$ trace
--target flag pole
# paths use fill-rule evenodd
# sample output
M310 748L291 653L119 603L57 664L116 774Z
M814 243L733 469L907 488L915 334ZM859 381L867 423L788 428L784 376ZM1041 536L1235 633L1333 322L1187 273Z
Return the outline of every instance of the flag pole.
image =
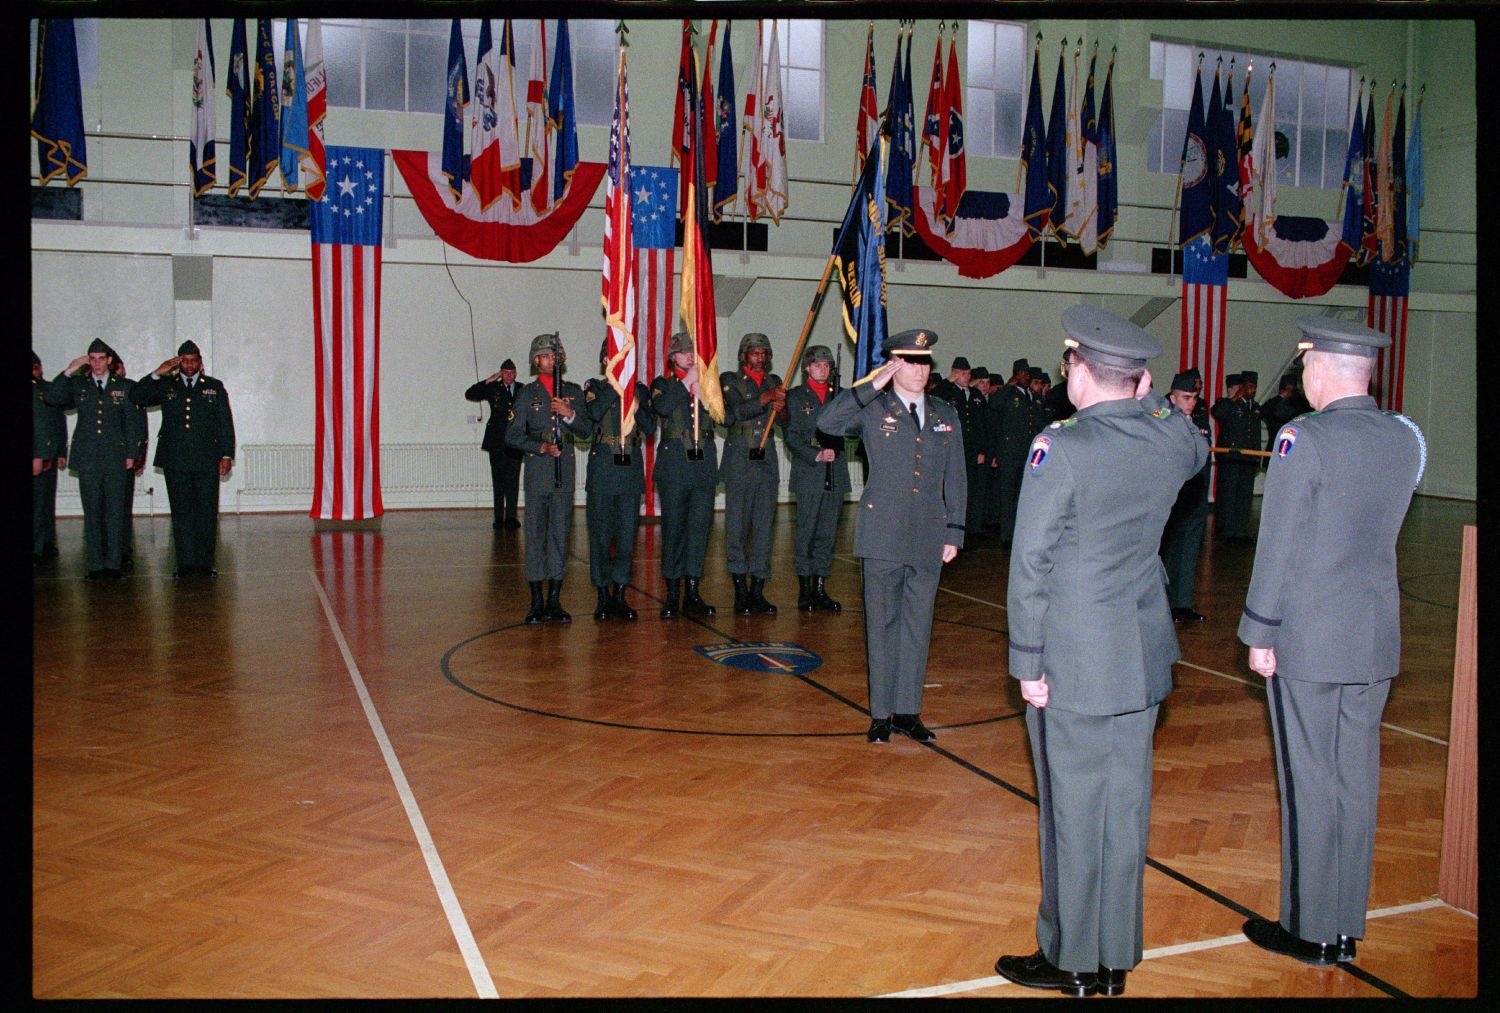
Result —
M832 251L829 256L803 325L801 332L787 367L787 376L795 376L795 370L813 326L831 277L837 257L837 251ZM773 427L774 422L763 430L759 445L763 450Z

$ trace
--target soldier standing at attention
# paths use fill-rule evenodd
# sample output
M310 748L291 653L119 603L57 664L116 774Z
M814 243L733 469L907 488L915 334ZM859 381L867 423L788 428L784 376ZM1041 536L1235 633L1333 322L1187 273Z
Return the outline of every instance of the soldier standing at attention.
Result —
M586 511L591 579L597 591L596 620L608 619L612 614L626 620L636 620L637 614L624 597L625 586L630 582L637 522L645 486L643 456L640 449L645 437L656 432L656 418L649 407L649 393L644 384L634 380L633 429L621 439L621 398L605 374L609 361L608 338L600 348L601 376L589 379L583 387L584 410L593 426L593 440L588 459L586 479Z
M54 407L76 409L77 415L69 460L78 477L84 517L84 534L87 562L86 580L122 577L123 526L128 476L144 453L146 437L144 415L130 401L128 385L109 371L110 348L104 341L95 338L85 355L73 359L48 387L43 402Z
M1171 665L1180 657L1157 553L1164 524L1179 488L1207 459L1208 444L1189 419L1152 392L1146 362L1162 351L1156 339L1132 322L1096 307L1075 305L1062 312L1067 380L1077 413L1035 437L1028 455L1010 562L1008 596L1010 674L1020 682L1038 788L1041 885L1034 954L1000 956L996 972L1018 984L1080 996L1123 993L1126 973L1142 958L1143 876L1151 800L1152 744L1158 706L1171 690Z
M560 591L564 578L573 507L575 480L574 439L590 435L590 423L583 409L583 395L578 385L560 379L565 355L556 333L539 334L531 341L530 360L537 377L521 389L512 406L506 432L506 444L524 452L524 476L527 513L525 524L525 569L532 601L523 621L529 625L546 621L571 622L571 616L560 605ZM544 604L542 582L548 582Z
M968 485L968 502L966 516L967 534L972 537L982 534L989 519L996 514L995 493L998 460L994 454L998 444L998 415L992 406L992 377L987 367L979 366L971 369L971 390L968 417L963 419Z
M235 430L227 391L220 380L203 374L201 352L192 340L181 343L177 356L161 363L150 376L136 385L132 397L138 407L160 406L162 417L154 465L163 470L169 501L177 566L174 577L197 575L213 577L219 507L220 479L230 473L235 455Z
M964 541L967 482L961 426L957 411L941 399L924 397L936 333L918 328L887 336L881 350L887 361L871 375L869 385L846 388L825 405L817 420L818 429L833 436L862 435L870 460L870 475L858 506L853 553L861 558L865 615L870 726L866 737L871 744L888 742L893 729L921 743L936 738L920 718L935 598L943 565L955 558Z
M997 458L997 516L1002 546L1008 549L1012 542L1016 511L1028 448L1032 435L1031 425L1030 366L1025 358L1014 361L1012 376L996 397L999 423Z
M719 474L725 488L725 533L727 568L735 587L735 612L740 615L776 612L776 607L764 598L763 587L770 574L771 529L775 511L780 478L774 439L761 448L764 429L786 420L786 390L780 377L769 372L770 344L766 335L753 332L743 335L739 348L740 369L721 375L727 433Z
M129 570L134 566L133 554L134 546L133 512L136 481L146 467L146 458L149 452L149 431L142 413L141 430L146 436L134 468L127 474L127 489L123 504L123 532L121 560L122 569ZM122 381L131 392L130 400L136 411L143 413L144 409L133 398L136 382L127 378L125 366L117 351L110 348L109 352L111 373Z
M1183 484L1173 505L1163 532L1160 553L1167 578L1167 594L1174 622L1203 622L1206 617L1193 609L1198 561L1209 509L1208 486L1211 462L1205 459L1204 466ZM1206 440L1209 436L1206 414L1201 413L1195 387L1202 382L1185 372L1174 375L1167 399L1174 409L1189 417Z
M1392 342L1387 335L1351 322L1308 315L1297 320L1305 353L1303 385L1313 411L1280 428L1270 461L1252 576L1237 635L1249 648L1249 666L1265 678L1281 806L1281 886L1279 923L1255 917L1244 923L1244 934L1258 946L1317 966L1353 960L1365 929L1379 792L1381 718L1401 658L1397 539L1426 460L1425 440L1414 422L1395 412L1382 411L1368 392L1378 353Z
M651 384L650 407L661 423L653 476L661 506L662 573L666 583L666 601L659 613L661 618L674 618L680 612L695 616L713 616L716 609L701 598L700 585L714 509L718 469L714 423L707 406L699 396L699 382L693 338L686 331L678 331L669 339L669 371Z
M520 388L515 364L507 357L496 373L470 386L465 393L466 400L473 402L488 402L490 412L480 448L489 454L494 500L493 529L521 527L517 517L519 482L523 453L505 443L505 431L511 406Z
M1287 373L1280 378L1277 395L1267 400L1261 407L1261 416L1266 428L1267 440L1264 450L1273 451L1277 435L1283 426L1297 417L1310 411L1311 407L1305 396L1297 390L1296 377ZM1268 467L1269 458L1265 458L1263 468Z
M1211 410L1213 418L1219 422L1217 446L1231 448L1231 453L1220 454L1216 512L1216 533L1235 541L1253 541L1249 531L1249 518L1255 478L1259 467L1258 459L1232 451L1257 450L1262 449L1260 408L1254 401L1257 375L1253 370L1226 377L1229 388L1227 396L1216 401Z
M41 360L33 350L32 382L33 389L33 562L58 555L55 515L57 480L58 472L67 466L67 427L64 412L44 400L50 383L44 378Z
M961 412L961 419L971 376L971 367L966 357L958 356L953 360L948 377L932 380L928 393L942 398Z
M788 419L783 433L791 460L790 488L796 499L795 530L793 552L795 570L799 580L798 607L805 611L841 611L841 604L827 595L826 580L831 568L839 515L851 487L844 437L819 432L815 418L833 393L831 378L834 356L825 345L808 346L802 360L805 382L788 393L786 403Z

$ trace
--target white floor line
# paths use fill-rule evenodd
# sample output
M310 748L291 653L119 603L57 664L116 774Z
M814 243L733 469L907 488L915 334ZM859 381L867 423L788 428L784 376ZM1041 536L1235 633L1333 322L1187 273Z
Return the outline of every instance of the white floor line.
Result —
M1014 984L1000 976L994 975L969 980L881 995L875 998L921 998L951 995ZM1144 950L1142 961L1219 948L1248 942L1243 934L1237 934ZM1426 901L1369 911L1365 917L1369 920L1449 906L1442 901L1434 899Z
M314 572L307 573L313 583L370 727L378 744L419 845L433 883L479 998L499 998L499 994L484 962L419 808L357 667L324 589Z
M1264 690L1264 679L1258 676L1254 679L1247 678L1233 675L1188 662L1179 660L1176 664L1232 681ZM1380 727L1446 747L1450 744L1446 740L1387 722L1382 722Z

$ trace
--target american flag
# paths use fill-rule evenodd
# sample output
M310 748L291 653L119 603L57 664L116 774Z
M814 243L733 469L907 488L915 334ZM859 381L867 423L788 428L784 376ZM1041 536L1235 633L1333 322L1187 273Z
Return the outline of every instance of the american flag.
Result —
M636 290L629 137L629 104L625 47L619 48L614 108L611 125L605 199L605 221L603 241L602 299L608 331L606 377L620 397L621 420L620 433L622 440L633 430L635 420L636 344L634 328L636 316Z
M307 96L308 154L302 166L307 175L305 190L308 200L317 201L324 197L326 157L324 135L324 123L327 107L327 79L321 40L321 20L309 19L305 49L305 84Z
M1199 368L1203 381L1202 397L1211 403L1221 389L1224 372L1224 342L1226 330L1228 254L1213 253L1210 236L1200 234L1183 248L1183 283L1182 290L1180 372L1194 366Z
M635 244L637 361L642 381L648 384L667 370L667 344L674 320L675 212L678 171L669 167L633 165L631 169L633 236ZM657 510L653 480L655 443L647 443L645 454L646 487L645 516L656 516Z
M1400 257L1387 262L1377 257L1369 264L1368 301L1366 325L1391 337L1391 346L1379 352L1374 380L1376 399L1382 409L1401 411L1403 402L1404 364L1406 345L1410 264Z
M316 427L314 493L310 517L327 520L363 520L383 514L379 477L379 337L384 150L333 146L327 149L327 188L322 200L310 203L314 310Z

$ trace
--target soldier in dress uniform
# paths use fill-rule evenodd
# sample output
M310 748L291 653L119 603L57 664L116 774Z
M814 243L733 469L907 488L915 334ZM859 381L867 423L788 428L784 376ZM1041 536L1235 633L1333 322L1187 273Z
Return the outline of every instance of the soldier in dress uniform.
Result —
M134 531L133 520L136 480L144 472L149 451L149 431L143 414L140 431L147 434L134 468L127 476L127 490L123 505L123 535L121 561L122 569L127 570L133 569ZM128 379L125 366L117 351L111 348L109 352L111 373L120 379L132 393L130 400L138 412L145 412L135 401L133 396L137 381Z
M681 612L695 616L714 616L716 609L701 598L700 588L718 481L718 465L714 424L708 406L701 400L694 339L686 331L678 331L669 339L669 371L651 384L650 407L661 423L653 476L661 506L662 573L666 584L666 600L660 612L661 618L673 618Z
M601 621L613 615L631 621L638 615L625 598L625 586L630 582L637 522L645 486L642 447L645 437L656 432L656 418L649 405L649 392L643 383L634 381L633 430L621 440L621 398L605 375L609 359L608 338L600 349L601 376L587 380L583 388L584 410L593 426L593 440L589 454L586 478L586 513L591 578L598 594L594 618Z
M44 395L44 402L55 407L76 409L77 416L69 459L71 469L77 474L82 501L87 568L86 580L122 577L123 521L128 486L127 477L145 451L145 416L131 403L129 386L109 370L110 348L103 340L94 339L86 354L76 358L52 381Z
M506 444L524 452L524 481L527 510L525 525L525 569L532 600L523 620L527 625L548 621L571 622L571 615L563 609L560 602L573 509L575 482L574 441L588 438L592 429L584 408L583 394L578 385L561 379L565 353L556 333L543 333L532 339L529 356L537 378L523 387L512 404L506 431ZM543 581L548 584L543 601Z
M50 383L44 378L41 360L33 350L32 382L33 391L33 562L58 555L55 515L57 480L58 472L67 466L67 427L64 411L46 402L45 397Z
M1043 370L1033 367L1031 373L1030 389L1032 398L1031 407L1031 427L1033 436L1054 421L1047 399L1047 394L1050 387L1050 376Z
M1211 461L1205 460L1203 467L1183 484L1172 507L1162 536L1160 552L1168 583L1167 594L1174 622L1203 622L1206 617L1193 609L1198 561L1209 509L1208 490ZM1200 412L1197 391L1202 382L1187 371L1173 377L1167 399L1174 409L1189 417L1205 439L1209 438L1206 414Z
M1261 416L1266 428L1267 440L1264 450L1274 451L1275 439L1282 426L1299 416L1310 411L1311 407L1306 398L1297 388L1297 377L1292 374L1285 374L1280 378L1277 395L1267 399L1261 406ZM1269 466L1269 458L1264 458L1262 466L1263 471Z
M1255 917L1244 924L1245 935L1260 947L1316 965L1353 960L1364 933L1375 835L1380 766L1380 727L1383 710L1401 659L1397 539L1426 460L1426 443L1416 424L1401 414L1381 410L1368 390L1379 352L1391 344L1389 336L1352 322L1310 315L1297 320L1305 353L1303 385L1313 411L1281 427L1273 449L1260 520L1260 534L1238 638L1250 647L1249 666L1265 678L1281 804L1281 886L1279 923Z
M161 363L149 377L136 384L132 397L139 407L161 406L161 423L154 465L163 471L172 519L173 541L177 563L174 577L194 575L216 576L214 567L221 478L230 474L235 454L235 432L229 396L222 382L203 373L200 348L190 339L181 343L176 356Z
M929 385L928 393L942 398L950 404L959 409L962 417L967 395L967 391L972 375L971 367L966 357L958 356L952 362L948 376L939 378L934 370Z
M835 356L825 345L808 346L802 359L805 382L788 392L786 404L788 419L783 433L791 463L790 489L796 500L793 552L794 568L799 580L798 607L805 611L841 611L841 603L828 596L825 582L831 570L838 520L851 485L844 437L825 434L816 428L816 416L835 392L831 375Z
M1065 371L1061 375L1061 382L1055 385L1049 385L1045 397L1046 406L1049 417L1049 423L1062 420L1071 416L1076 410L1069 398Z
M1230 452L1219 455L1216 513L1216 534L1238 541L1250 541L1249 518L1255 478L1260 464L1256 457ZM1247 371L1227 377L1228 395L1217 400L1210 411L1219 424L1217 445L1234 450L1258 450L1262 449L1260 409L1254 400L1257 372Z
M873 743L887 742L893 729L921 743L936 738L920 718L935 598L943 565L955 558L964 541L967 485L962 428L957 411L944 401L923 395L938 334L924 327L889 335L881 345L886 362L861 384L842 391L825 405L817 419L818 429L833 436L862 435L872 465L858 506L853 553L862 560L870 718L867 740Z
M1002 547L1009 548L1012 540L1016 511L1028 447L1032 436L1031 422L1030 367L1026 359L1015 360L1010 379L995 397L999 423L996 484L997 514Z
M727 568L735 589L734 611L741 615L776 612L776 607L764 598L763 587L770 574L771 529L777 503L780 477L774 438L761 442L766 427L786 422L786 390L780 377L769 371L771 352L769 340L764 334L753 332L744 334L739 345L739 370L720 375L727 431L719 474L725 488L725 536Z
M998 461L995 451L998 441L998 417L992 406L992 374L985 366L972 367L968 412L961 420L963 424L968 488L968 500L966 512L966 533L971 539L983 533L988 519L995 514L995 489Z
M490 412L480 448L489 454L494 501L493 528L515 529L521 527L517 515L520 471L524 454L505 443L505 433L511 406L520 389L515 363L508 357L496 373L470 386L464 394L467 401L489 403Z
M1151 798L1152 742L1158 706L1171 690L1171 667L1179 654L1157 551L1164 524L1179 488L1207 459L1208 443L1188 419L1153 392L1146 363L1162 351L1156 339L1132 322L1094 306L1074 305L1062 313L1070 398L1079 411L1033 438L1028 454L1010 562L1008 596L1010 674L1020 681L1038 788L1042 891L1034 954L998 958L997 973L1018 984L1079 996L1123 993L1126 973L1142 958L1142 887Z

